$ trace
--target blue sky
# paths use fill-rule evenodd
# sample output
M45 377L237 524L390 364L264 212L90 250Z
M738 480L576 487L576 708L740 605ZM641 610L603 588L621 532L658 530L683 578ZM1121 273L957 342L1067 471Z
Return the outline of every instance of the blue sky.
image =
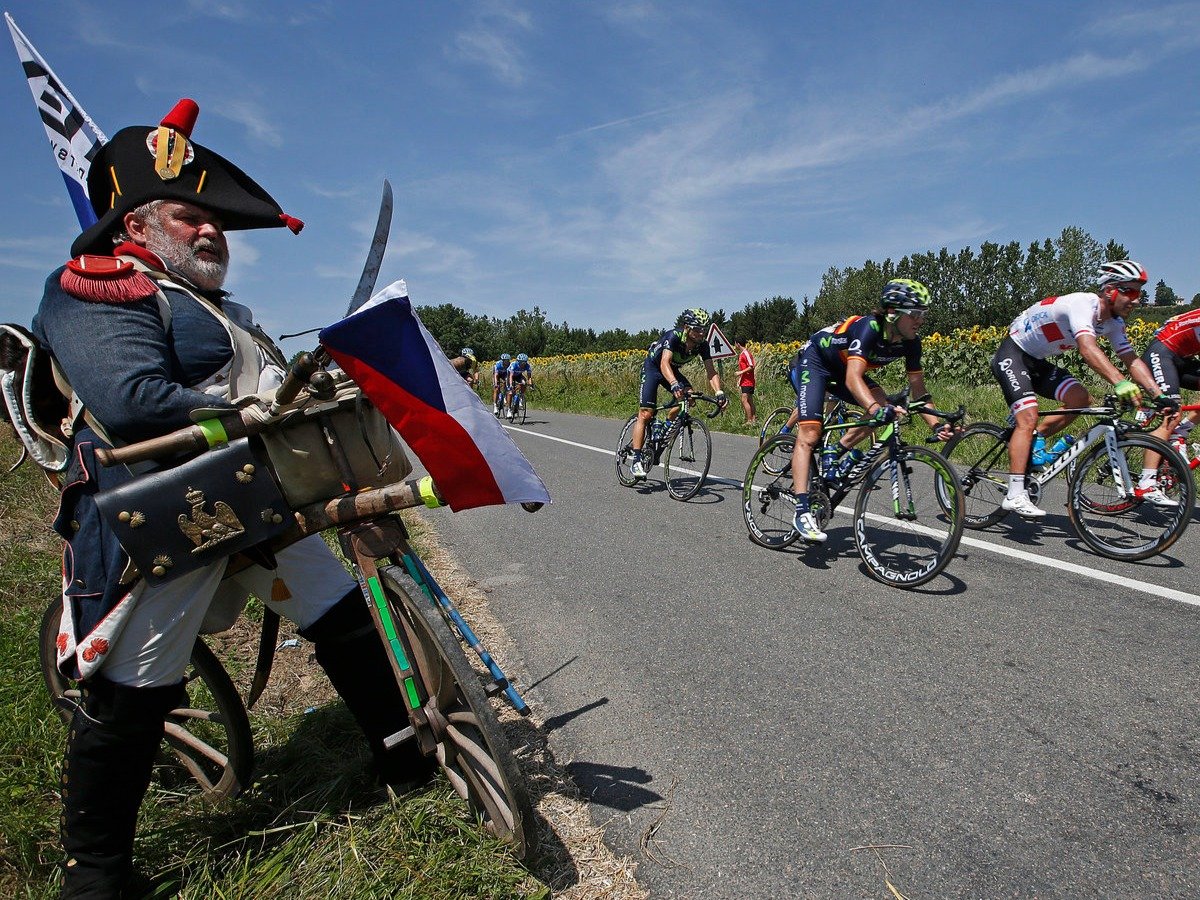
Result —
M113 0L103 3L21 1L6 6L20 27L104 131L157 122L182 95L195 98L202 109L194 136L255 176L306 229L298 238L283 230L235 233L229 286L273 334L325 324L342 312L358 278L385 175L396 188L396 214L380 284L404 276L416 304L452 302L473 313L501 316L539 304L556 323L636 329L664 324L686 305L733 310L769 296L815 296L824 270L918 251L1054 237L1068 224L1123 242L1151 273L1188 298L1200 291L1200 3L792 2L394 2L182 0L163 6ZM0 320L29 321L47 272L63 261L78 229L13 50L5 37L0 68L0 112L7 127L0 148Z

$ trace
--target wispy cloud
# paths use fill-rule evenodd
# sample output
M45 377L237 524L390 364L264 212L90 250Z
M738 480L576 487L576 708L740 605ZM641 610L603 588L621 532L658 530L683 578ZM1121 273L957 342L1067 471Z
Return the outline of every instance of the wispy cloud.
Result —
M0 267L43 272L47 274L65 261L62 236L40 237L0 238Z
M187 9L194 14L237 22L244 22L256 16L253 4L239 0L187 0Z
M474 266L474 254L468 249L460 245L440 241L426 234L402 231L393 234L389 242L388 254L397 260L402 260L406 271L428 274L455 274L460 277L468 277Z
M226 238L229 245L230 264L227 279L227 284L235 289L239 284L252 281L261 258L261 253L257 246L245 235L238 231L226 232Z
M525 83L527 77L527 60L521 45L521 38L533 28L532 18L528 12L513 4L498 1L482 4L472 24L454 35L449 55L462 61L481 66L491 71L495 78L509 87L517 87Z
M702 101L690 101L686 103L676 104L618 119L583 128L557 136L554 140L564 140L613 128L631 124L654 118L693 106Z
M983 84L928 104L897 110L869 97L833 104L828 97L782 121L752 89L734 90L701 103L680 104L594 126L563 137L627 126L635 131L601 151L596 166L602 182L595 190L614 198L611 208L581 207L547 214L514 202L506 237L553 254L587 260L593 274L602 281L622 279L632 291L661 295L703 290L733 238L743 236L752 208L770 217L805 215L788 207L809 207L811 216L830 204L861 204L869 200L853 175L873 158L969 151L985 132L962 124L987 121L1000 110L1035 100L1063 98L1091 85L1126 78L1162 61L1153 54L1128 52L1115 56L1086 50L1059 61L999 75ZM972 210L946 210L924 223L907 222L901 235L870 225L879 246L904 252L915 247L952 245L986 238L997 225ZM761 255L782 260L807 248L761 248ZM853 250L841 242L828 248L837 259Z
M227 98L219 101L211 110L218 115L245 126L253 140L275 147L281 147L284 142L281 132L269 118L263 105L250 98Z
M337 188L325 185L319 185L310 181L304 183L304 187L315 195L327 199L350 199L360 196L362 192L362 187Z
M1131 46L1135 41L1149 38L1162 38L1170 45L1177 45L1181 42L1195 43L1200 37L1200 5L1190 2L1126 11L1101 17L1087 24L1083 30L1084 37L1110 44L1116 38L1122 46Z
M296 27L304 26L313 22L329 20L337 13L337 4L331 0L318 0L318 2L294 5L289 10L286 21L289 26Z

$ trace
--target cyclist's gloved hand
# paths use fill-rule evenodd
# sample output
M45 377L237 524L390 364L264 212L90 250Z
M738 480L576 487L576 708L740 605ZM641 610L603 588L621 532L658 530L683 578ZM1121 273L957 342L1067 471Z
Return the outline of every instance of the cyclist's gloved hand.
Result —
M1173 414L1177 412L1179 407L1179 397L1162 393L1158 397L1154 398L1153 402L1157 409L1167 414Z
M718 402L720 409L725 409L729 403L727 396L723 390L716 392L715 397Z
M1114 392L1121 403L1126 406L1138 406L1141 402L1141 390L1133 381L1126 379L1114 384Z
M680 382L675 382L670 387L670 391L676 398L681 399L686 392L685 386Z
M873 421L879 424L888 424L896 420L896 407L890 403L881 407L874 415Z

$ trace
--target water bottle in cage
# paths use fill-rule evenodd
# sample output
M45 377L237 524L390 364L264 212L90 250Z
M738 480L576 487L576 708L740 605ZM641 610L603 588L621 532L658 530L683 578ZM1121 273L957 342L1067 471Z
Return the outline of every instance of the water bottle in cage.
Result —
M828 446L821 451L820 458L820 471L823 478L831 479L836 477L838 462L838 449L834 446Z
M846 452L838 464L836 472L836 477L843 480L850 472L865 456L863 452L857 448L853 448Z

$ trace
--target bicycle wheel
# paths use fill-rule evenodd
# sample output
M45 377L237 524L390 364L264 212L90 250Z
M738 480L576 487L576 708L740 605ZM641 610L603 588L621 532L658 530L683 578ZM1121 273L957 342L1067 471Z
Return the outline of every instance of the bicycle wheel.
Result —
M956 471L965 501L964 527L972 529L981 529L996 524L1008 514L1000 505L1007 495L1009 476L1011 469L1007 444L1003 439L1004 429L992 423L978 423L949 439L944 454Z
M775 436L786 423L795 408L794 406L780 406L771 412L764 421L760 431L759 444L760 449L770 438Z
M458 794L463 797L488 831L511 847L518 858L525 859L536 843L532 809L523 776L480 681L484 676L471 667L462 650L462 646L441 613L403 571L392 565L380 569L381 582L394 614L400 618L411 641L414 667L420 680L421 710L436 743L435 756Z
M707 426L700 419L690 418L684 424L676 423L664 456L664 475L669 495L676 500L685 501L696 495L702 487L711 463L711 437Z
M621 431L615 458L617 476L620 483L625 486L633 486L639 482L632 474L631 467L633 459L633 451L631 443L634 425L639 417L635 414L626 421Z
M518 424L524 425L527 417L527 404L525 396L522 394L520 398L518 415L519 419Z
M1178 539L1190 521L1194 499L1194 487L1187 464L1164 442L1150 435L1130 432L1117 439L1118 460L1110 460L1106 442L1099 442L1079 459L1068 487L1068 509L1071 522L1080 538L1094 551L1105 557L1122 560L1141 560L1164 551ZM1136 486L1148 450L1162 455L1158 470L1159 485L1178 505L1170 507L1159 506L1131 495L1130 489ZM1124 474L1118 472L1123 465Z
M771 549L783 549L796 541L799 536L793 527L796 503L790 461L795 445L795 435L787 434L771 438L754 456L743 480L742 511L750 539L756 544Z
M249 781L253 764L253 745L248 717L242 699L219 661L201 638L197 638L185 676L188 704L173 710L167 715L164 737L172 752L155 771L160 782L181 782L189 778L197 783L202 800L213 802L236 796ZM56 600L50 604L41 622L39 654L43 680L64 722L68 724L81 695L74 682L60 674L56 664L56 644L62 603Z
M906 446L899 449L898 466L889 457L879 461L864 477L855 506L854 536L856 545L870 575L880 582L897 587L909 588L924 584L939 574L954 556L961 538L964 520L964 500L953 466L940 454L926 447ZM897 476L898 496L893 500L893 470Z

